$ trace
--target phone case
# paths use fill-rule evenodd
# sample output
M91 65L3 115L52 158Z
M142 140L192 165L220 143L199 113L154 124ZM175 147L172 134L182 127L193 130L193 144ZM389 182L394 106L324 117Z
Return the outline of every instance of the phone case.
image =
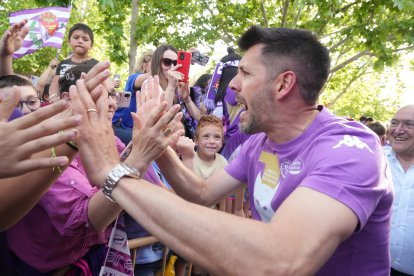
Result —
M119 92L119 98L120 96L119 102L117 106L119 108L123 108L128 107L130 106L131 96L131 92L127 91L121 91L123 92Z
M180 81L183 82L187 83L189 79L189 72L191 60L191 56L192 56L190 52L182 51L178 51L178 57L177 64L182 64L182 66L176 70L184 75L184 79Z

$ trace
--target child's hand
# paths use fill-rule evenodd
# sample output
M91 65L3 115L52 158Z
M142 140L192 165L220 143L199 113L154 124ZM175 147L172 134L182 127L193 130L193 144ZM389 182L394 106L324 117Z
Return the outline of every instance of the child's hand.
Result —
M176 144L176 150L183 160L186 159L193 159L195 155L195 149L194 151L195 145L195 144L193 140L185 136L180 136Z
M15 52L20 49L23 43L23 41L27 34L28 34L29 30L27 26L25 26L27 22L27 18L23 20L14 24L5 32L0 40L0 56L7 56L11 55Z

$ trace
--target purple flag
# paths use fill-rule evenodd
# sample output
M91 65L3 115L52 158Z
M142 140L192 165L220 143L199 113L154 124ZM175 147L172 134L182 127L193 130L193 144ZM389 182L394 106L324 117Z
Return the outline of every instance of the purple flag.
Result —
M19 58L23 56L34 52L43 47L48 46L60 49L65 35L66 28L70 15L70 7L47 7L43 8L31 9L14 12L9 14L9 22L12 24L19 22L24 19L28 19L27 25L29 29L29 33L24 39L22 47L12 55L15 58Z

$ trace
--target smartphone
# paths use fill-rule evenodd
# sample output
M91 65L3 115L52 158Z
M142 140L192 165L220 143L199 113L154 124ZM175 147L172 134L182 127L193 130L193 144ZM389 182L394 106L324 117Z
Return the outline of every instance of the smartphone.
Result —
M182 51L178 51L178 57L177 64L181 64L182 66L176 70L184 75L184 79L179 82L183 82L187 83L189 79L189 71L190 67L191 59L192 56L190 52Z
M117 107L120 108L125 108L130 106L131 98L131 92L127 91L120 91L122 92L117 92Z

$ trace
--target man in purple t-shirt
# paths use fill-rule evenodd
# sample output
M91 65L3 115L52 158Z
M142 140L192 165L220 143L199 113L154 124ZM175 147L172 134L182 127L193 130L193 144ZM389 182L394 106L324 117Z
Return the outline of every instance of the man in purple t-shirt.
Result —
M393 191L386 174L386 165L377 137L362 124L341 119L316 103L329 74L330 62L328 50L308 31L282 28L268 28L252 27L239 39L239 47L246 52L239 65L236 77L229 84L235 93L237 102L246 106L240 117L240 130L252 136L243 145L238 156L223 170L204 180L185 169L170 147L166 151L160 142L150 151L151 144L163 137L173 139L170 129L175 126L171 109L163 115L161 105L150 113L139 141L134 142L135 152L126 160L126 164L143 164L134 168L142 171L148 160L162 152L157 161L164 175L180 198L137 179L122 177L111 188L113 198L144 227L185 258L203 267L213 274L224 275L388 275L390 267L389 248L389 228ZM210 206L231 192L247 184L254 221L245 219L192 204L187 201ZM118 161L101 151L89 156L89 176L95 179L93 183L104 183L105 178ZM85 138L84 149L104 142L103 137L90 144ZM152 137L147 144L145 154L138 154L146 137ZM102 160L99 171L92 166L98 160ZM149 89L144 92L154 95L159 89ZM85 130L80 137L89 135Z

